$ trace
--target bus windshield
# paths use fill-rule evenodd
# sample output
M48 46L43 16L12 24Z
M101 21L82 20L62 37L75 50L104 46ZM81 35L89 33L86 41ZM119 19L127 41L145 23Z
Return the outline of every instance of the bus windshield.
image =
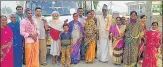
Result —
M66 15L71 15L71 13L70 9L77 9L77 2L73 1L31 1L31 3L28 3L29 7L31 8L33 12L35 11L35 7L41 7L42 9L42 15L45 16L50 16L53 11L58 11L61 16Z

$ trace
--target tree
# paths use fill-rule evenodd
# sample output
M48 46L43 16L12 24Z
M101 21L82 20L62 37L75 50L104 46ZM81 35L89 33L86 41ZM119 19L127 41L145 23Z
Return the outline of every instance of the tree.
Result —
M99 2L100 1L97 0L93 1L95 10L96 10Z
M2 11L2 14L9 14L13 12L11 8L9 7L5 7L7 6L3 7L1 11Z
M163 0L162 3L160 6L160 15L162 15L163 5Z

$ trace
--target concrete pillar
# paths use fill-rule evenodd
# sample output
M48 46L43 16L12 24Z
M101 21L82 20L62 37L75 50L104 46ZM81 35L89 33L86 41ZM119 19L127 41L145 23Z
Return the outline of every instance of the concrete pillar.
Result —
M146 25L148 30L149 30L152 22L152 0L148 0L150 1L147 1L146 6L146 12L147 20Z

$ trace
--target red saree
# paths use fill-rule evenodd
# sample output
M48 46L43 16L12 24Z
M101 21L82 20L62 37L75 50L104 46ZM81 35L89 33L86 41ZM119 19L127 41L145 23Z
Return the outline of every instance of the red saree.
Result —
M13 60L14 62L13 57L13 41L12 40L13 36L12 29L11 31L10 27L6 26L3 27L5 28L1 28L1 42L0 46L1 56L0 55L1 59L0 57L1 61L0 60L1 64L1 67L14 67L13 64Z
M142 67L157 67L158 52L158 48L159 48L161 44L159 43L161 43L161 39L162 35L161 32L157 31L148 31L146 34L146 48L144 52L143 64Z

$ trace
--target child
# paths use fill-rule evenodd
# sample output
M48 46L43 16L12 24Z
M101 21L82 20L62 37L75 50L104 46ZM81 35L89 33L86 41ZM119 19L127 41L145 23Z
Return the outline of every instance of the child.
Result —
M70 55L71 51L71 42L72 44L71 35L69 31L68 32L69 28L68 24L64 24L63 26L64 32L60 34L62 35L60 35L61 41L61 49L62 55L61 59L62 63L62 67L65 67L65 60L68 62L66 62L68 66L69 67L70 67L71 57L70 58L71 53Z

